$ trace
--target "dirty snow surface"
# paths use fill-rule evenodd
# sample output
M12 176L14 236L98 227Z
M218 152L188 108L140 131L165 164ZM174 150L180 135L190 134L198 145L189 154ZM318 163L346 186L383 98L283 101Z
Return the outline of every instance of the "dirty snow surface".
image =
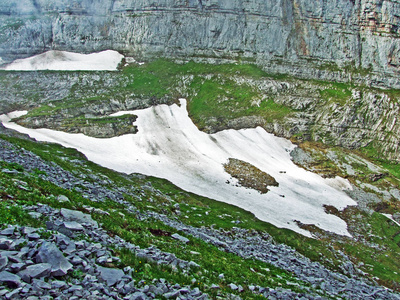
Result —
M283 228L288 228L307 236L311 236L310 232L298 227L296 221L306 224L313 224L322 229L342 235L349 235L346 223L341 219L325 212L323 205L332 205L340 210L349 205L357 204L342 191L351 188L348 182L341 178L327 180L315 174L298 167L290 160L290 151L295 147L291 142L268 133L263 128L235 130L227 130L213 134L207 134L198 130L189 117L186 108L186 100L181 99L181 105L161 105L141 110L128 112L139 116L135 123L138 127L138 133L106 139L93 138L80 134L72 134L45 129L27 129L9 121L11 117L20 115L2 115L1 120L5 126L30 135L38 140L53 142L78 149L92 161L109 168L126 173L140 173L168 179L176 185L188 191L220 201L232 204L254 213L257 218ZM248 162L274 177L279 182L279 187L271 187L266 195L254 190L237 186L237 181L224 171L223 164L228 162L228 158L235 158ZM128 113L122 112L115 115Z
M9 64L2 67L2 69L12 71L23 71L46 70L92 70L90 71L99 70L107 70L111 71L116 70L119 64L124 56L116 51L110 50L89 54L83 54L61 51L52 50L35 56L23 59L19 59Z

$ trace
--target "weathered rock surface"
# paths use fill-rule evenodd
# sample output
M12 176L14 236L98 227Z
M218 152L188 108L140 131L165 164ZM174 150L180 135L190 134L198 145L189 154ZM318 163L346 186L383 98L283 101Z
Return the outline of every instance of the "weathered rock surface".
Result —
M190 58L206 57L213 58L238 58L256 61L270 71L293 74L310 78L323 78L333 80L347 80L352 76L366 82L380 82L388 86L400 86L398 77L400 62L399 18L400 4L396 1L360 0L350 1L346 0L309 2L305 0L277 1L252 0L248 1L230 0L148 1L106 0L96 1L82 0L72 2L68 1L28 0L9 0L0 2L0 17L2 28L0 35L0 56L6 61L19 56L26 56L52 49L91 52L107 49L118 50L127 54L142 57L164 56ZM364 77L363 70L373 71L370 75Z

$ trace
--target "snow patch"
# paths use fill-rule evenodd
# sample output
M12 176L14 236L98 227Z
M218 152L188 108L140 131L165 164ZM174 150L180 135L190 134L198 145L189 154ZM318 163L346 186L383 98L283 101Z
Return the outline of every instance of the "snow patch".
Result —
M396 221L393 217L393 215L389 214L381 213L381 214L391 220L396 224L399 226L400 226L400 223Z
M142 65L146 63L142 62L138 62L135 58L131 57L125 57L126 65L132 64L137 63L135 64Z
M71 71L82 70L90 71L99 70L107 70L112 71L116 70L119 64L124 56L116 51L110 50L89 54L82 54L63 51L52 50L29 58L15 60L15 61L2 67L1 69L13 71L24 71L47 70L67 70Z
M353 188L348 180L344 178L337 176L334 178L326 178L325 180L328 185L336 189L343 190L343 191L348 190L353 190Z
M316 174L298 167L291 161L290 152L296 147L288 140L276 137L261 128L236 130L227 130L213 134L207 134L198 130L189 117L186 108L186 100L181 99L181 105L160 105L141 110L112 114L116 116L129 113L139 116L135 124L138 128L138 133L105 139L89 137L82 134L73 134L46 129L31 129L20 126L2 118L3 125L29 135L38 140L58 143L68 147L73 147L85 154L88 159L101 165L121 172L130 173L135 172L167 179L176 185L188 191L223 202L232 204L254 213L257 218L282 228L287 228L307 236L312 236L309 231L299 228L295 220L305 224L313 224L322 229L342 235L350 236L345 221L334 215L325 213L324 205L331 205L341 210L350 205L357 204L341 190L348 185L344 179L327 180ZM279 187L269 187L270 191L266 195L254 190L234 185L231 176L224 171L223 165L230 158L236 158L249 163L274 177L279 184Z

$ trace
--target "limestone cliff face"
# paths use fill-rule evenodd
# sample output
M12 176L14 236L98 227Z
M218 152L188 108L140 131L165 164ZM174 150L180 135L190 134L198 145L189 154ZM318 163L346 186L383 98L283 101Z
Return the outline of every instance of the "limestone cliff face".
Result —
M350 76L359 81L395 87L400 87L398 78L400 65L400 2L392 0L206 0L74 0L2 0L0 4L0 56L6 61L19 56L26 56L52 49L86 52L113 49L142 58L160 56L194 58L198 57L239 58L252 60L274 72L284 72L314 78L347 80Z

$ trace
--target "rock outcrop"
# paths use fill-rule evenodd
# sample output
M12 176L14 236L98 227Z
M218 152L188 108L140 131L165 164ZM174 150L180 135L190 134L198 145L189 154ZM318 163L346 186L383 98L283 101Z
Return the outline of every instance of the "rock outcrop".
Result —
M254 61L272 72L289 73L309 78L320 78L334 80L354 80L400 88L398 77L400 64L399 54L400 50L399 25L400 3L392 0L343 0L310 2L303 0L178 0L150 0L132 1L122 0L80 1L9 0L0 2L0 56L4 61L35 54L52 49L86 52L114 49L127 54L143 58L159 56L187 58L233 58Z

